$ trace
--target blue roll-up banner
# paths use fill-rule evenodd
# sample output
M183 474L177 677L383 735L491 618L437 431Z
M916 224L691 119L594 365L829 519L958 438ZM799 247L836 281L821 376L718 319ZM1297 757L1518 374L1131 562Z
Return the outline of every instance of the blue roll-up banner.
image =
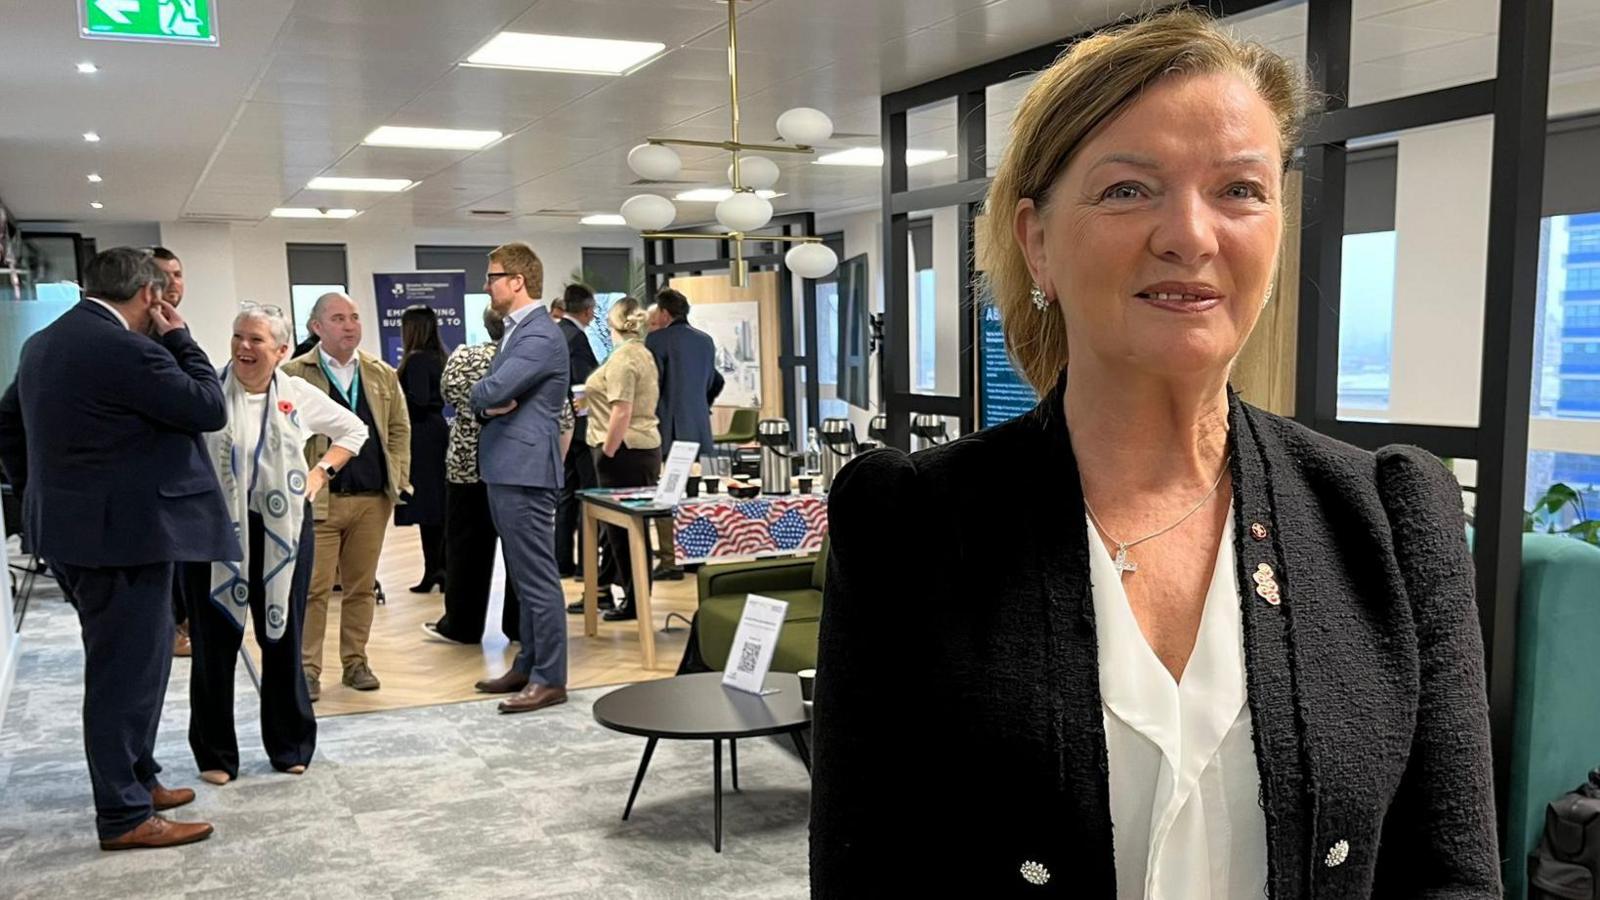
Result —
M392 366L399 367L403 347L401 316L408 307L422 305L432 308L437 316L440 336L447 354L466 340L464 311L465 307L466 279L464 271L422 271L405 273L375 273L373 277L383 358Z

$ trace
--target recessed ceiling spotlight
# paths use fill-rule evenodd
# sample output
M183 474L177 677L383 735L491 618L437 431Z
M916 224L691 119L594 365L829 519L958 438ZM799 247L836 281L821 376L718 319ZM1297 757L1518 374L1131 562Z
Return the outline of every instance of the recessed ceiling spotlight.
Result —
M95 62L79 62L76 66L77 72L81 74L93 74L99 71Z
M350 209L289 208L277 208L271 211L271 217L282 218L311 219L347 219L352 218L358 214L358 210Z
M497 35L466 59L465 65L472 66L616 76L631 74L666 50L662 43L514 32L506 31Z
M431 149L466 150L479 150L500 139L503 135L498 131L427 128L396 126L381 126L362 139L364 144L378 146Z
M91 201L89 205L94 209L98 210L103 208L103 203L96 201Z
M87 142L93 143L100 142L101 139L97 132L90 131L83 134L83 139Z
M88 181L91 183L100 183L104 180L98 173L91 173L86 176Z
M412 187L417 183L407 179L395 179L352 177L320 176L310 180L306 189L332 191L393 192L400 192Z

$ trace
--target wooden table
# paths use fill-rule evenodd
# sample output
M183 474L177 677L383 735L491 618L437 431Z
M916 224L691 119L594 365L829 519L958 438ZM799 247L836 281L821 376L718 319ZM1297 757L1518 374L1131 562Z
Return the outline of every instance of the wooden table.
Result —
M654 504L648 500L626 500L622 498L641 489L606 490L592 489L577 492L582 508L584 591L584 634L591 637L598 635L598 524L603 523L618 526L626 530L629 540L630 560L643 665L644 669L656 669L656 659L650 577L652 564L646 530L651 520L672 518L675 506Z

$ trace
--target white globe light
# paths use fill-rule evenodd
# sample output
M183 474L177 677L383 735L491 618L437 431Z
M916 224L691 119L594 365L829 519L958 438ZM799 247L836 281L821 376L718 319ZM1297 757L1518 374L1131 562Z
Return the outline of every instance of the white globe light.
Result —
M641 178L660 181L676 179L682 171L682 160L674 150L666 146L646 143L634 147L629 153L627 159L629 168Z
M738 192L717 204L715 215L718 222L731 231L742 232L750 232L764 227L772 219L773 209L770 202L751 192Z
M805 278L821 278L833 272L838 264L837 254L831 249L822 243L801 243L789 250L785 256L785 265L793 272Z
M677 210L671 201L661 196L650 194L642 194L631 197L622 204L620 211L628 226L639 231L653 231L665 228L676 218Z
M834 126L830 118L824 113L813 108L799 107L787 111L780 115L776 124L779 134L788 142L800 145L815 145L827 140L832 136Z
M767 190L773 188L779 179L780 173L778 166L768 158L760 156L741 156L738 165L742 186L759 190ZM735 168L731 164L728 170L728 178L730 183L734 182L733 172Z

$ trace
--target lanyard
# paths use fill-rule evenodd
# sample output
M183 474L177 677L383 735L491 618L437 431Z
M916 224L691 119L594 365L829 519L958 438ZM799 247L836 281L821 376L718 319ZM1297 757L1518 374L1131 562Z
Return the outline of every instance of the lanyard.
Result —
M319 365L327 378L330 384L346 402L349 409L354 413L357 409L357 401L360 394L360 373L359 362L356 366L348 389L343 388L328 366L325 359L319 358Z

